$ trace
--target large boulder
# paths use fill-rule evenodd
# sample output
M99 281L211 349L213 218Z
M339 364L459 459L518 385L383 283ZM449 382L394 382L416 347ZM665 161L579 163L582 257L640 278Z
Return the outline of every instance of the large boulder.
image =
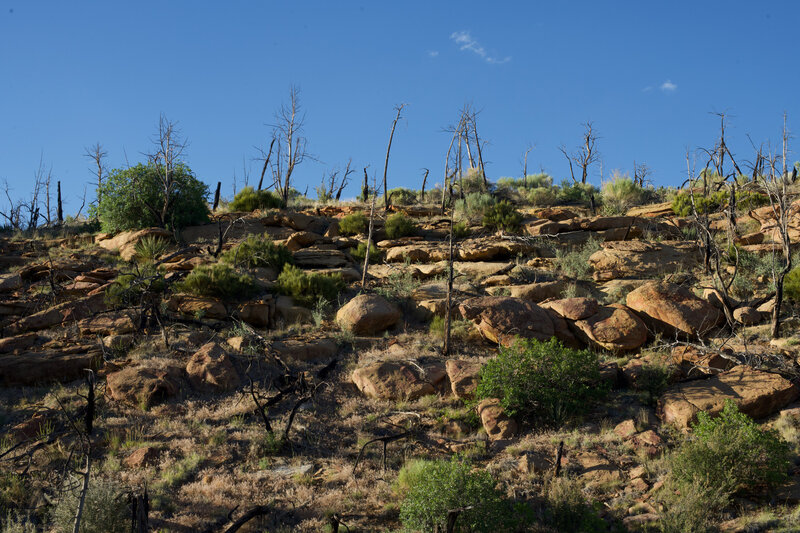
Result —
M547 299L558 298L567 286L566 282L562 280L554 280L514 286L509 287L510 292L510 296L539 303Z
M97 294L72 301L66 302L24 317L8 326L7 332L13 334L21 333L27 331L34 331L41 330L66 323L71 323L98 313L106 309L105 294Z
M541 340L547 340L555 335L554 324L547 311L533 302L511 297L489 296L468 299L459 306L462 316L473 321L478 329L485 338L493 342L508 346L512 344L517 336L524 338L531 338Z
M337 312L336 321L341 327L357 335L369 335L378 333L396 324L402 317L401 311L395 306L379 295L371 294L362 294L352 299Z
M228 312L224 304L219 299L208 297L201 297L184 294L173 294L167 302L166 306L171 311L179 312L185 315L202 318L211 319L226 319L228 316Z
M186 367L186 372L190 382L195 389L210 392L222 392L234 389L240 384L240 378L229 357L221 345L215 342L209 342L201 347L198 351L193 354Z
M123 260L128 261L133 258L136 253L135 248L139 241L146 237L157 238L161 238L165 240L169 240L173 237L170 232L160 228L148 228L140 230L122 232L110 238L104 234L98 235L96 243L101 247L107 250L119 252L120 256Z
M478 375L483 365L477 361L471 361L459 359L450 359L445 362L446 369L454 396L459 399L470 399L473 397L478 384Z
M590 345L616 352L636 350L646 343L648 336L648 330L644 323L638 316L625 306L616 304L609 306L603 306L598 308L597 312L586 318L572 322L576 336Z
M696 296L687 288L670 283L653 281L645 284L629 293L626 298L627 305L639 314L651 328L671 336L675 334L692 337L703 336L718 325L724 318L723 313L707 301Z
M320 361L329 359L335 356L338 352L338 346L334 340L329 338L306 340L288 339L281 341L275 341L272 345L272 349L276 351L282 359L288 359L300 361Z
M352 380L363 394L372 398L395 401L411 401L437 392L439 384L444 380L447 374L441 361L434 361L419 363L403 361L381 361L357 368L352 374Z
M667 243L651 243L637 240L625 241L606 242L602 244L603 248L590 256L589 263L593 270L593 278L598 281L606 281L622 278L650 278L664 273L690 269L698 263L700 257L696 244L679 242Z
M477 407L477 411L489 439L493 441L498 440L506 440L515 436L518 431L518 425L515 420L506 415L498 399L490 398L480 402Z
M586 319L594 315L598 312L600 307L597 301L593 298L577 297L572 298L566 298L544 302L539 305L544 308L552 310L562 317L569 320L573 321Z
M86 377L86 369L97 369L102 360L102 354L100 350L86 348L79 351L48 350L41 352L28 352L5 355L0 355L0 386L27 386L52 382L65 382Z
M22 286L22 279L19 273L11 273L9 274L4 274L0 275L0 292L9 292L18 289Z
M136 406L151 406L154 402L167 399L175 396L180 392L183 373L183 369L179 367L170 365L160 367L153 365L149 366L128 367L120 371L107 375L107 389L112 399Z
M704 411L714 415L721 411L726 400L733 400L741 411L754 418L760 418L770 415L800 396L800 388L779 375L760 371L742 365L707 379L681 383L668 391L659 399L659 414L664 421L673 424L682 429L688 429L699 411Z

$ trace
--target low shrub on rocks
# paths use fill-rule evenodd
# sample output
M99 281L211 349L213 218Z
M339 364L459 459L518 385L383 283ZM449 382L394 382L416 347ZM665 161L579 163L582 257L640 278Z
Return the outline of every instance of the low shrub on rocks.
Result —
M184 281L180 282L176 288L180 291L199 296L219 298L223 300L237 300L253 296L258 290L253 278L246 274L239 272L225 262L206 265L201 265L194 268Z
M309 274L295 266L287 264L277 279L277 287L279 292L292 297L295 303L308 307L312 307L319 301L335 302L340 291L344 290L345 284L340 275Z
M486 209L483 217L482 224L486 228L494 230L503 230L507 232L515 233L519 231L521 223L523 219L522 214L517 211L513 204L506 200L502 200Z
M270 267L279 272L283 269L284 265L293 263L293 257L291 251L285 246L274 243L267 235L250 235L236 246L225 252L220 256L221 260L234 266L247 268Z
M228 206L235 211L242 211L251 212L260 209L275 209L283 207L283 201L271 191L265 190L256 191L253 187L247 186L240 190L234 197Z
M385 225L386 236L390 239L395 239L415 235L417 231L417 227L412 220L401 213L395 213L387 218Z

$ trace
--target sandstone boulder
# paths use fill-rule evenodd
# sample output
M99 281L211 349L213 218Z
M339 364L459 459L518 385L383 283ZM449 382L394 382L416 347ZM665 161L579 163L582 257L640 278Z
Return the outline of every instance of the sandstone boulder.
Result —
M136 255L135 248L139 241L146 237L157 238L161 238L165 240L169 240L173 237L170 232L160 228L147 228L142 230L132 231L126 231L109 238L105 235L99 235L96 242L101 247L107 250L113 251L117 250L123 260L128 261Z
M201 347L191 358L186 367L186 372L190 382L195 389L210 392L222 392L234 389L240 384L240 378L229 357L221 345L215 342L210 342Z
M498 399L491 398L481 401L477 407L477 411L483 426L490 440L504 440L512 438L517 434L519 428L517 422L506 415Z
M228 313L226 307L221 301L214 298L206 297L200 297L183 294L176 294L171 296L167 303L168 310L179 312L183 314L196 317L222 320L228 318Z
M800 396L800 389L789 381L779 375L756 370L742 365L707 379L681 383L668 391L659 399L659 414L664 422L673 424L682 429L688 429L699 411L705 411L714 416L722 410L725 400L733 400L741 411L754 418L760 418L770 415Z
M626 300L628 306L639 314L651 328L669 335L680 334L691 337L695 337L704 335L714 328L724 319L724 315L715 307L707 301L696 296L687 288L673 284L655 281L646 283L628 294Z
M446 372L443 364L439 361L416 363L401 361L381 361L357 368L352 375L352 380L363 394L369 397L383 400L402 401L411 401L427 395L436 393L439 385L446 378Z
M357 335L369 335L378 333L396 324L402 317L401 311L395 306L379 295L371 294L362 294L352 299L337 312L336 321L343 328Z
M627 307L617 304L599 307L595 313L585 319L575 320L572 324L577 337L592 346L600 347L607 350L616 352L636 350L646 343L648 336L648 330L643 321Z
M84 319L78 322L78 327L82 335L118 335L132 333L136 329L132 319L126 314L122 312L116 312L112 313L106 313Z
M22 285L22 279L19 273L11 273L7 274L0 275L0 292L8 292L13 291L19 289Z
M459 399L469 399L473 397L478 384L478 375L483 365L477 361L470 361L458 359L450 359L445 362L446 369L454 396Z
M303 361L320 361L329 359L335 356L338 352L338 347L336 343L333 339L325 338L324 339L300 340L287 339L282 341L277 341L273 343L272 348L284 359Z
M524 338L532 338L540 340L547 340L554 336L555 330L553 322L546 310L532 302L512 297L489 296L468 299L459 306L462 316L473 321L483 336L490 341L508 346L512 344L517 336Z
M509 287L511 297L519 298L537 303L549 299L558 298L566 287L566 282L561 280L546 281Z
M733 311L733 319L746 326L758 324L762 321L762 314L757 310L751 307L744 306L738 308Z
M45 329L67 322L73 322L98 313L106 309L105 298L104 294L93 295L60 304L50 308L24 317L9 326L7 331L12 334Z
M544 308L553 310L559 315L566 319L573 321L586 319L594 315L598 312L600 307L597 301L593 298L577 297L575 298L567 298L547 301L539 304Z
M181 391L181 379L183 375L183 369L170 365L161 367L153 366L128 367L120 371L107 375L107 388L111 398L117 401L125 402L135 406L149 406L156 402L176 396Z
M97 369L102 360L102 351L87 348L80 351L70 353L62 350L48 350L41 352L27 352L0 356L0 386L27 386L42 383L65 382L86 377L86 369Z
M593 276L596 281L606 281L622 278L650 278L661 274L678 270L688 270L697 265L700 258L696 245L692 243L675 242L671 243L653 243L637 241L619 241L602 243L603 248L590 256L589 263L594 271Z

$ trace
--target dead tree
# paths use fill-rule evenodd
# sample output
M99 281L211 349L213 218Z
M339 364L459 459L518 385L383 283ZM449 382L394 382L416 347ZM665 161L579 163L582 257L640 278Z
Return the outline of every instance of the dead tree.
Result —
M360 201L366 202L368 200L369 196L368 174L367 171L370 165L368 165L363 168L364 178L361 190Z
M221 185L221 181L218 181L214 196L212 211L214 211L218 208L220 200Z
M96 177L97 181L97 203L99 204L101 199L103 180L105 176L106 170L104 159L107 155L107 153L98 141L94 146L86 147L84 151L84 156L92 160L93 166L90 170Z
M588 177L588 170L591 165L599 160L599 154L596 148L596 144L598 137L594 130L593 124L591 121L584 123L583 142L573 154L569 154L563 145L558 148L568 161L572 180L575 183L579 183L574 172L573 161L581 170L581 178L580 183L585 184Z
M482 155L482 144L478 135L477 124L477 112L472 110L470 117L470 123L472 127L472 134L476 145L478 156L478 167L483 179L484 186L488 192L489 189L489 183L486 174L484 161Z
M794 195L789 190L789 175L787 171L788 142L789 134L786 125L786 115L784 112L782 139L782 152L780 156L769 155L768 160L768 174L760 177L760 185L768 197L772 213L781 243L781 249L780 256L773 251L773 261L772 274L775 287L775 296L771 324L771 335L774 339L779 337L780 329L780 315L783 298L785 276L790 272L792 267L791 244L789 229L790 218L796 211L792 204Z
M273 167L273 173L275 189L279 192L284 204L288 204L289 194L292 176L297 166L310 156L307 150L308 140L302 135L305 122L305 114L301 108L298 88L293 85L290 89L289 104L283 103L275 116L276 121L274 125L275 135L280 141L277 145L276 160Z
M143 202L145 206L155 217L160 227L166 227L169 221L168 217L175 198L176 183L174 175L175 169L180 163L187 145L186 141L182 139L176 123L169 120L162 113L159 118L158 130L153 142L155 149L152 153L148 154L148 159L154 169L162 195L161 205L151 205L147 202Z
M374 226L374 219L376 198L379 192L377 189L374 189L371 203L370 214L368 229L368 237L366 245L366 251L362 274L361 285L362 290L366 287L366 283L370 256L370 251L372 244L372 238ZM374 177L373 179L373 189L377 186Z
M317 194L320 201L329 201L334 199L338 202L344 189L349 183L349 176L356 171L351 169L352 163L352 158L350 158L347 163L340 179L340 171L336 169L328 173L327 184L324 175L320 186L317 189Z
M420 196L420 202L424 204L425 193L425 189L428 176L430 171L426 168L422 168L425 172L423 178L421 191Z
M57 183L57 221L60 226L63 222L63 208L61 190L61 183L60 179Z
M269 147L268 152L264 158L264 162L260 176L257 190L259 191L262 189L264 176L268 168L269 164L276 138L273 136L270 143Z
M387 212L389 208L389 200L387 184L387 176L389 157L396 125L400 119L402 110L407 104L402 103L394 107L396 115L392 123L389 140L387 147L383 176L383 188L385 199L385 203L384 207Z
M534 146L533 145L529 145L524 153L523 160L523 164L522 175L523 183L526 179L528 174L528 163L527 165L529 152L533 150Z
M634 184L638 185L640 187L644 187L649 180L646 178L651 174L651 170L648 165L644 163L639 164L638 165L634 159L633 166L634 170L633 177Z

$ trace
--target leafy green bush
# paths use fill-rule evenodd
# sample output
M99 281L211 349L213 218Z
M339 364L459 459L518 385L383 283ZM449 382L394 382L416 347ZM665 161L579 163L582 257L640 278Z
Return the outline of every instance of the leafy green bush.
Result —
M644 189L635 183L628 177L615 172L611 179L602 183L601 188L602 203L605 210L610 214L625 214L630 208L644 203L647 195Z
M590 205L592 196L597 197L598 193L597 189L593 186L589 184L577 183L572 183L563 179L558 194L558 203Z
M460 240L470 236L471 232L470 228L465 222L461 221L454 224L453 227L453 236L454 240Z
M589 263L589 257L602 248L597 240L590 238L579 248L575 250L560 249L556 250L555 267L568 277L574 279L587 279L591 270L591 266Z
M495 200L490 194L478 192L468 194L462 199L456 200L454 204L454 215L458 218L464 218L468 220L480 220L491 206L495 204Z
M122 487L112 482L103 480L92 480L87 491L79 533L127 533L130 529L130 511L127 504L127 499ZM60 533L72 532L75 513L79 503L79 491L67 491L59 501L53 512L53 522L56 530Z
M165 253L169 245L168 241L165 238L153 235L147 235L139 240L134 247L135 255L138 260L146 262L155 262L159 257Z
M787 298L795 302L800 302L800 266L799 266L792 269L784 278L784 293Z
M658 531L665 533L707 533L715 530L713 524L720 510L728 504L730 498L719 487L685 482L679 483L669 480L662 489L656 493L657 502L666 507L658 523Z
M509 416L524 418L529 417L546 424L558 424L566 419L587 409L591 401L601 396L604 392L600 383L598 355L588 350L576 350L563 346L556 338L545 341L531 339L520 339L510 348L501 347L498 356L487 363L481 370L476 395L478 399L497 398Z
M363 234L367 229L368 221L367 217L361 212L356 212L342 218L339 222L339 230L341 234L346 236L351 235Z
M536 188L528 190L526 197L529 203L536 206L553 206L558 200L558 186L553 186L549 187Z
M127 271L123 271L115 278L114 282L107 287L105 293L105 302L112 307L138 307L144 304L147 300L160 299L162 293L166 290L167 286L163 273L150 264L144 264Z
M478 168L471 167L461 179L454 180L454 187L463 188L463 194L468 194L478 192L487 192L487 189L483 174Z
M401 213L395 213L387 218L384 228L387 236L390 239L395 239L403 237L415 235L418 229L412 220Z
M497 183L499 187L530 189L549 188L553 185L553 178L546 173L537 173L539 174L528 175L524 178L510 178L508 177L500 178Z
M214 263L214 264L196 266L183 281L177 284L176 288L180 291L199 296L219 298L223 300L237 300L250 297L258 292L254 279L249 275L239 272L226 263Z
M547 506L544 513L545 522L557 531L594 532L607 531L606 524L598 514L595 508L588 503L582 491L582 482L566 477L550 478L546 485L546 500Z
M700 194L694 194L695 207L698 214L703 214L715 212L727 205L728 195L727 191L718 191L708 196ZM692 199L689 193L682 191L675 196L672 202L672 209L675 214L682 217L688 216L692 214Z
M349 251L352 257L362 263L365 259L366 255L366 242L360 242L356 248L351 248ZM369 263L374 264L380 262L382 254L381 250L376 245L372 244L370 246L370 256Z
M251 212L256 210L271 209L278 209L284 207L282 199L270 191L266 190L256 191L252 186L247 186L240 190L234 197L228 206L234 211L242 211Z
M417 461L402 469L398 477L407 488L405 498L401 505L400 518L407 531L425 531L444 530L447 522L448 510L470 507L459 514L456 524L456 532L484 532L489 533L514 530L524 513L515 513L512 504L504 500L501 493L495 488L496 482L488 472L481 470L474 472L469 464L454 459L450 461Z
M703 484L708 487L716 487L729 494L742 490L752 489L761 485L774 486L787 477L789 447L774 430L763 430L749 417L740 411L733 401L727 400L719 416L713 418L706 412L698 412L698 421L693 426L693 437L684 442L669 459L672 475L680 482Z
M501 229L505 231L513 233L519 231L523 216L515 209L514 205L506 200L502 200L488 208L485 213L482 222L484 227L495 230Z
M247 268L266 267L271 267L277 272L282 271L284 265L293 263L293 257L291 252L286 246L274 243L268 235L250 235L236 246L220 255L221 260L234 266Z
M330 276L321 274L309 274L295 266L287 264L278 277L276 286L279 292L292 297L297 304L309 307L314 305L321 299L330 302L336 302L339 293L345 288L345 284L340 274Z
M189 167L182 164L175 166L172 170L171 176L173 183L166 216L161 220L161 213L164 202L164 189L159 178L158 168L153 164L140 164L126 169L115 169L108 175L98 191L99 202L97 212L103 231L110 232L139 229L156 226L178 228L207 222L209 211L206 202L208 187L196 178Z
M392 205L413 205L416 201L416 192L412 190L404 188L396 188L388 190L389 202Z

